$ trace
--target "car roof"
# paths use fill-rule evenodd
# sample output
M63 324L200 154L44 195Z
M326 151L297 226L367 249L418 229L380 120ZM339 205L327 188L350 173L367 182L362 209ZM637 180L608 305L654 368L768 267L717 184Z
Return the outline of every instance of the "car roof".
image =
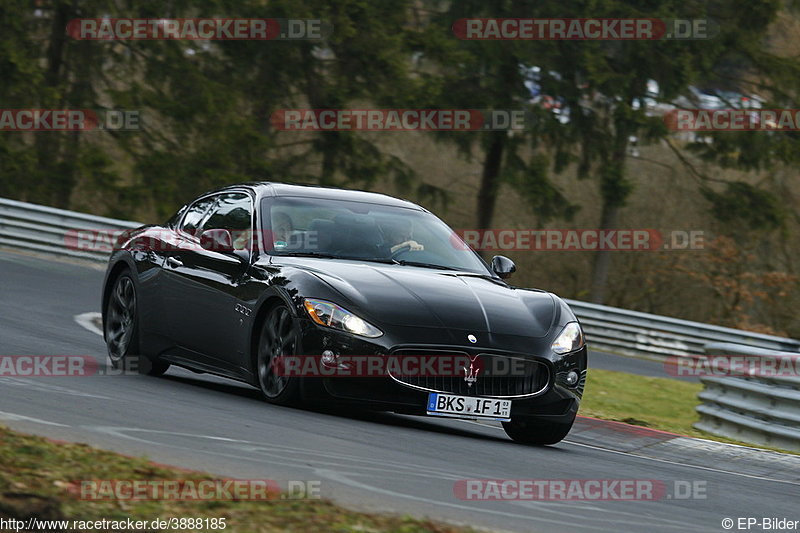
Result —
M279 182L250 182L230 185L212 192L218 193L226 190L246 188L253 190L259 196L267 197L278 196L284 196L314 198L353 201L408 208L426 211L420 206L408 201L383 194L365 191L313 185L292 184Z

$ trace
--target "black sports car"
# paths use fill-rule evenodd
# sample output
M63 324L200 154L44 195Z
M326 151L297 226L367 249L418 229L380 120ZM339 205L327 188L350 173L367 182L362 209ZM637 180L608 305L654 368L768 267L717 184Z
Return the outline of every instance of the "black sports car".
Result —
M498 255L488 265L444 223L422 207L382 194L276 183L251 183L227 187L204 195L183 207L163 226L146 226L123 234L111 256L104 284L102 307L105 338L113 365L138 360L142 372L161 375L171 364L240 380L258 387L267 401L283 405L303 401L334 402L400 413L501 421L509 437L520 442L552 445L565 437L573 424L585 383L587 353L580 324L565 302L549 292L509 286L504 280L516 270L512 260Z

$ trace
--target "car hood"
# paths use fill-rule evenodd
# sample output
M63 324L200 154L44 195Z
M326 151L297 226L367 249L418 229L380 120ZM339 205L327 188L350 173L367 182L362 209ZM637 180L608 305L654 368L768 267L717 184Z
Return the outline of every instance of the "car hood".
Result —
M547 292L514 288L502 282L470 274L399 265L387 265L349 261L292 258L291 264L312 274L340 293L354 305L351 310L372 321L389 325L434 327L534 337L545 337L553 325L556 306L553 296Z

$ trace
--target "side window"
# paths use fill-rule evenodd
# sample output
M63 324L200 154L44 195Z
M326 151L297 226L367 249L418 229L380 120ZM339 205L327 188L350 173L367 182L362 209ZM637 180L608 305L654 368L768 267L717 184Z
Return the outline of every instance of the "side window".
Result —
M227 229L232 233L234 248L241 249L250 247L252 231L252 205L250 197L243 193L226 193L218 196L218 201L207 220L203 225L203 230L216 229Z
M197 236L199 232L199 226L211 205L215 202L216 197L208 197L200 200L196 202L187 210L180 227L181 231Z

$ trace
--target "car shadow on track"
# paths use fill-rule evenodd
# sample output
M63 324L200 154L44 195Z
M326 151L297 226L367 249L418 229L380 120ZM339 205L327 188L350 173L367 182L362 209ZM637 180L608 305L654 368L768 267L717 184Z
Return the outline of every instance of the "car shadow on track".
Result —
M486 431L490 430L498 434L494 435L482 431L474 425L455 426L461 421L433 421L424 417L418 417L410 415L402 415L390 412L354 409L352 405L338 404L310 403L306 405L289 407L271 406L276 408L323 415L344 419L417 430L516 446L525 446L513 442L496 429L486 426ZM214 376L201 375L197 377L190 375L176 375L167 373L160 379L217 392L263 403L260 391L246 384ZM569 453L562 448L548 447L536 447L556 452Z
M196 387L198 386L205 389L250 399L261 400L261 394L256 388L244 383L224 378L206 374L188 375L176 375L169 373L156 379L159 379Z

